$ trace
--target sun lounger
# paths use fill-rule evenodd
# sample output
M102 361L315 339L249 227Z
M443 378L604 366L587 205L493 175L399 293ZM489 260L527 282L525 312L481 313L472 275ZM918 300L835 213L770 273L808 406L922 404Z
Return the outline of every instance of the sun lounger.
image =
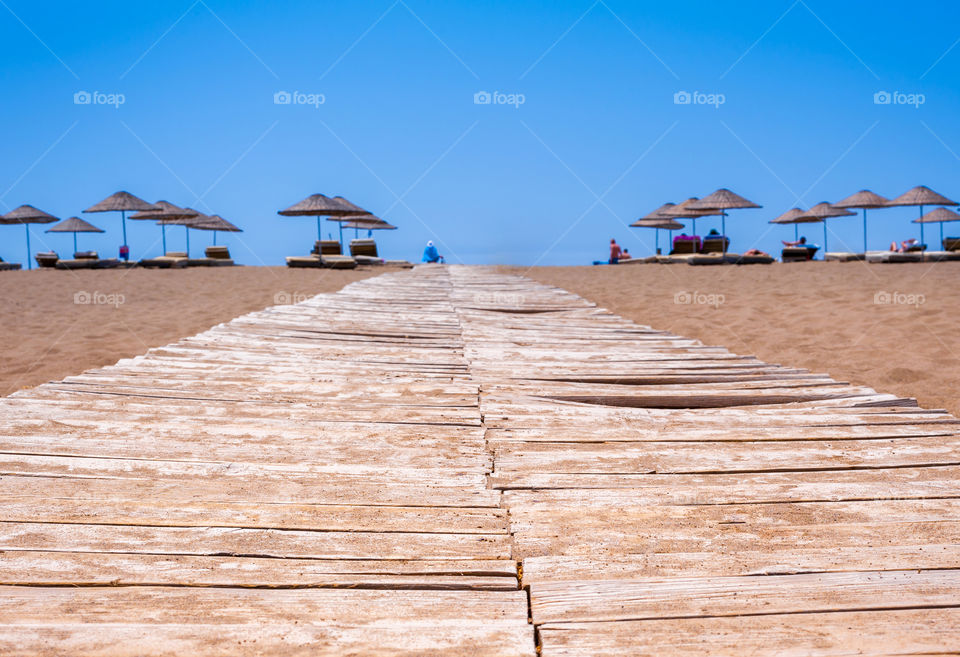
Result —
M286 263L288 267L297 268L322 268L345 269L354 269L357 265L357 261L353 258L349 256L335 255L322 255L311 254L307 256L291 256L286 258Z
M350 241L349 248L352 257L363 256L378 258L379 256L375 240L371 239L354 239Z
M825 252L823 258L826 261L837 261L841 262L860 261L865 259L865 254L858 254L850 252Z
M97 251L84 251L82 252L75 252L73 255L73 259L82 260L98 260L99 258Z
M719 252L706 254L698 254L688 259L688 264L701 266L704 265L713 265L736 264L742 256L732 253L723 254Z
M397 266L405 268L413 268L413 263L405 260L384 260L384 264L388 266Z
M723 253L728 251L730 242L729 238L717 235L718 236L709 236L704 239L702 247L700 250L701 253Z
M353 257L356 261L358 265L370 265L381 266L384 264L384 260L378 257L367 256L361 255L354 255Z
M61 259L56 262L55 267L59 270L69 270L92 269L96 268L97 260L87 258L85 259Z
M960 237L947 237L943 239L942 247L946 251L960 251Z
M232 259L215 258L211 257L207 257L203 258L189 258L186 265L190 267L201 266L209 267L226 266L233 266L234 264Z
M40 252L35 255L35 259L39 268L55 268L56 264L59 259L58 253L52 252Z
M317 240L310 254L317 255L342 255L342 251L340 243L335 240Z
M206 258L228 260L232 260L227 246L210 246L205 249L205 254Z
M776 259L769 255L743 255L736 258L735 264L741 265L762 264L772 264Z
M782 249L781 258L781 262L798 262L812 260L819 247L814 245L807 246L787 247Z
M3 261L0 257L0 271L18 270L22 268L20 263L11 263Z
M700 252L700 238L692 236L679 236L674 238L672 250L669 255L673 255L694 254Z
M139 266L150 268L185 268L188 264L188 259L184 253L183 257L178 254L181 252L171 252L166 255L150 259L143 259L139 261Z
M954 261L960 260L960 251L926 251L924 253L923 260L929 262Z

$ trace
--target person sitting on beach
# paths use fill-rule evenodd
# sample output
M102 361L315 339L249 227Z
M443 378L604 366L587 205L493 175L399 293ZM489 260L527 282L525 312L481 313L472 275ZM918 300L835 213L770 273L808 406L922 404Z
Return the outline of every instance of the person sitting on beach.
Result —
M761 250L755 248L751 248L742 255L749 256L757 256L770 257L769 254Z
M431 239L427 244L424 250L422 258L422 262L427 263L443 263L443 258L439 253L433 241Z
M622 254L621 248L616 242L613 238L610 241L610 253L609 264L617 264Z
M910 248L918 245L920 241L914 238L909 238L909 239L902 241L900 247L898 248L896 241L891 242L890 249L888 249L892 252L898 252L902 253L907 252Z
M629 260L633 257L629 254L628 249L624 248L621 254L619 259L622 260Z
M787 247L799 247L806 246L806 240L804 236L800 236L799 240L791 242L782 240L783 245Z

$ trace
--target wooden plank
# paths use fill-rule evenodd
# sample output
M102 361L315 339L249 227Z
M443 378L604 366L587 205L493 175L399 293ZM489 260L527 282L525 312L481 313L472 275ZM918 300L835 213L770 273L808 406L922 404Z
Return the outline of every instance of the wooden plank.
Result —
M788 575L724 577L673 577L666 579L596 580L535 583L530 586L532 616L535 624L574 622L586 622L778 614L936 607L960 605L957 594L960 589L960 571L956 570L838 572Z
M543 657L622 657L626 655L660 655L668 657L684 655L802 655L813 657L908 655L956 654L956 647L960 642L960 608L952 607L945 609L933 609L800 614L599 623L564 623L539 626Z
M351 560L334 560L246 557L65 552L61 551L6 551L0 559L0 585L57 586L169 586L214 587L434 589L463 590L517 590L517 562L506 560L391 560L387 559Z

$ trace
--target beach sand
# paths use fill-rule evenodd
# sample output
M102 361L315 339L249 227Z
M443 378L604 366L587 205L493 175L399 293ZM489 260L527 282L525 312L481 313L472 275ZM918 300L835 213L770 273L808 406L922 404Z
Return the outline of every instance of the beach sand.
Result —
M830 374L834 378L872 387L878 391L916 398L926 408L944 408L960 417L960 327L956 321L960 302L960 262L895 264L814 262L749 266L629 265L580 267L503 268L575 292L620 315L649 326L698 339L709 345L720 345L742 355L754 355L766 361Z
M881 391L917 398L925 408L945 408L960 416L960 332L955 317L960 304L960 263L881 265L815 262L764 266L693 267L686 265L632 265L585 267L500 268L566 288L634 321L776 363L807 368ZM244 313L323 292L336 291L348 282L390 271L384 267L359 271L293 270L282 267L239 267L222 269L150 270L0 272L3 342L0 352L0 395L105 365L196 333ZM102 303L74 304L74 294L84 292Z
M174 270L24 271L0 272L0 300L3 343L0 352L0 395L116 362L202 331L240 315L280 303L304 299L319 293L337 291L349 282L380 274L393 268L368 268L361 270L290 269L285 267L229 267Z

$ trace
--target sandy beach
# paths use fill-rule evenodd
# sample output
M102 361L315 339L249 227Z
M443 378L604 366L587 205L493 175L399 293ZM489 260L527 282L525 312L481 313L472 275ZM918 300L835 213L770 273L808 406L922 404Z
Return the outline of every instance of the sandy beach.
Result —
M643 265L576 267L508 268L512 272L523 273L539 281L566 288L634 321L784 365L802 367L881 391L917 398L922 406L960 413L960 337L956 324L956 310L960 305L960 291L955 284L960 276L960 263L869 265L861 263L810 262L759 266L699 267L684 265Z
M311 270L280 267L236 267L232 268L195 268L180 270L21 271L3 272L0 278L0 298L3 307L2 328L6 337L0 357L0 395L112 363L197 333L242 314L281 303L297 301L319 293L335 291L350 282L383 273L384 268L357 270Z
M803 367L881 391L916 397L924 407L960 411L960 339L951 310L960 307L960 291L956 287L960 263L873 265L816 262L752 267L694 267L683 265L642 265L587 267L500 268L568 289L634 321L786 365ZM278 266L168 271L4 272L0 279L0 297L4 305L3 329L6 340L0 371L1 394L109 364L199 332L244 313L338 289L349 282L384 273L384 268L357 271L293 270Z

